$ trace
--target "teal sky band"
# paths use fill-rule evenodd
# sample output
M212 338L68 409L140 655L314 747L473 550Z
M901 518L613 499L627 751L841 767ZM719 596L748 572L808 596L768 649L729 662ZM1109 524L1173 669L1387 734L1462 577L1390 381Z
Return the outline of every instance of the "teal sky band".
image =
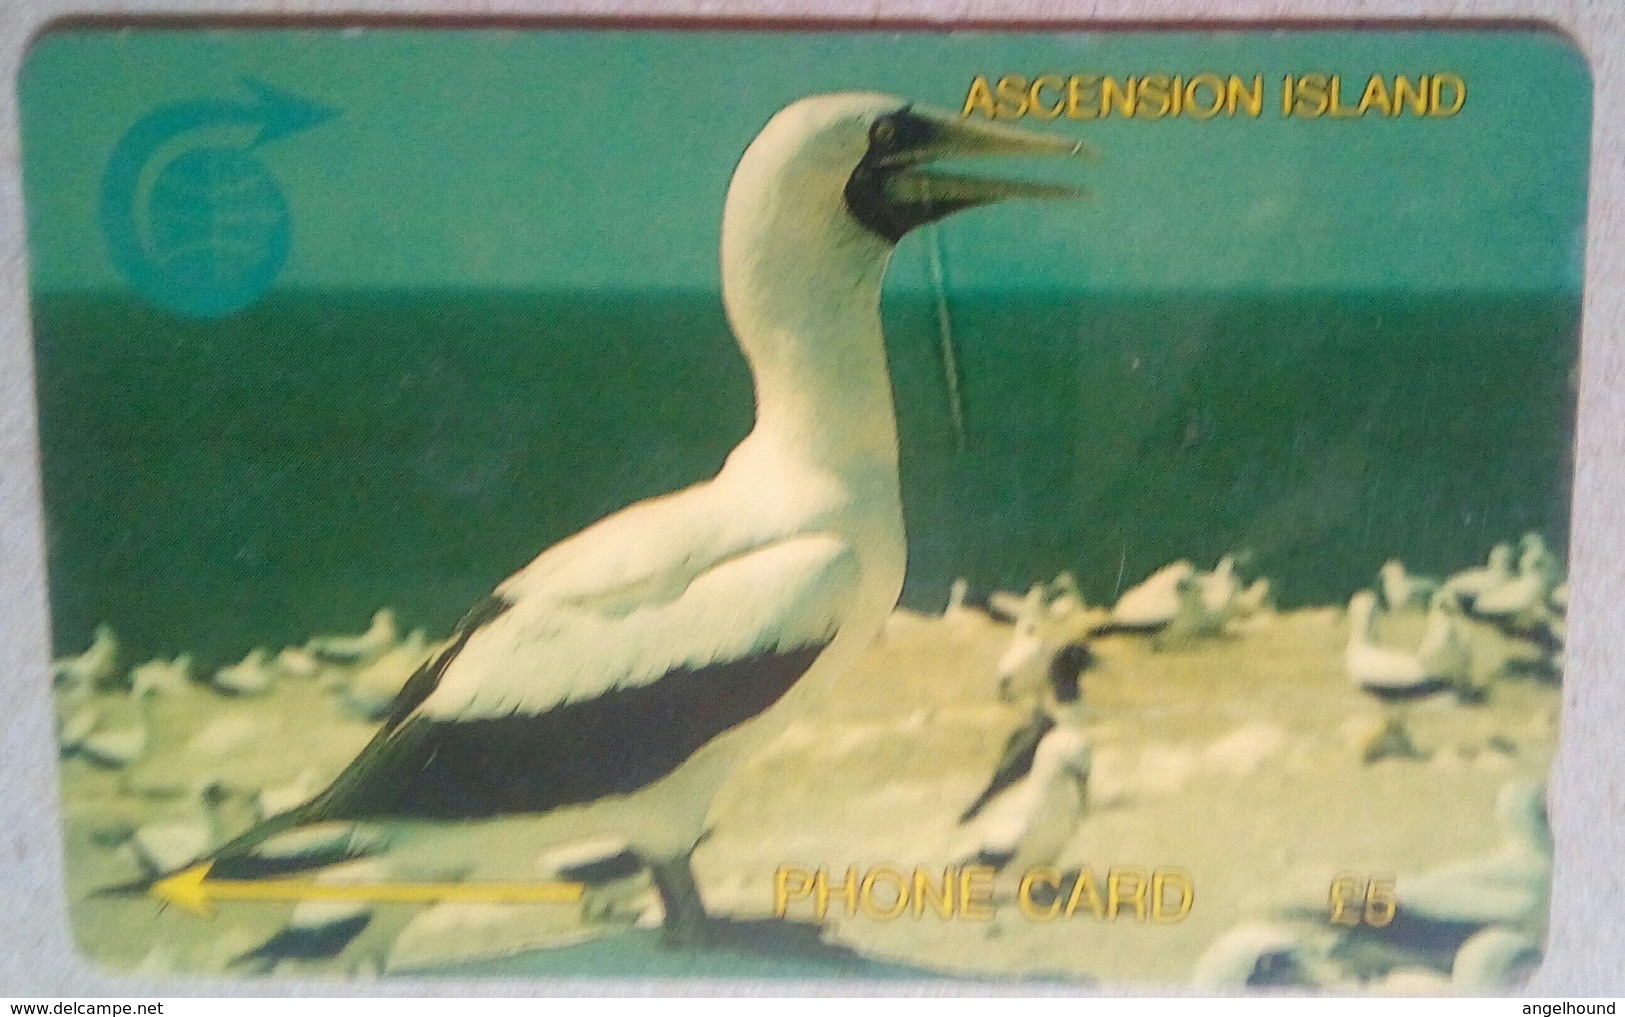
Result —
M130 125L160 106L241 95L243 77L294 84L307 101L345 103L345 117L323 126L321 141L275 148L275 180L300 221L299 241L275 282L288 289L607 291L630 289L715 291L720 206L736 157L774 111L800 96L820 91L876 90L959 111L977 75L1261 75L1265 94L1260 116L1022 120L1023 125L1088 140L1103 153L1099 162L1024 167L1032 175L1089 188L1094 199L1069 205L1017 205L958 216L939 231L955 291L1002 291L1016 263L1025 290L1264 292L1389 290L1579 292L1591 90L1584 58L1559 34L1524 30L1155 33L515 31L360 30L350 31L62 31L36 43L21 74L25 166L32 216L35 279L40 291L107 290L125 285L96 233L96 177ZM1443 73L1460 76L1470 96L1453 117L1284 118L1279 107L1284 75L1341 74L1347 105L1370 76ZM930 277L922 240L905 240L888 279L893 290L929 291Z

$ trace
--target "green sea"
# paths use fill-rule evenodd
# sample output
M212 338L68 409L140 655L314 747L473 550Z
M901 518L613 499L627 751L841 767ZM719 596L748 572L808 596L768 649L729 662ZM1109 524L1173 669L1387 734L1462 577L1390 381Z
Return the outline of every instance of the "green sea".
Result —
M52 619L56 654L78 652L98 622L110 622L134 660L193 651L204 668L323 632L361 629L380 605L439 636L495 584L546 547L623 505L709 477L752 423L751 382L714 292L281 292L231 317L208 321L175 317L123 295L36 293L34 315ZM1319 293L952 294L947 307L966 427L955 433L936 304L914 295L889 296L884 310L898 415L910 556L904 606L937 611L956 575L977 591L1018 590L1070 568L1090 602L1104 602L1175 557L1209 568L1222 553L1248 548L1283 606L1342 602L1392 556L1435 575L1481 562L1491 544L1537 529L1561 552L1567 545L1579 307L1574 295Z

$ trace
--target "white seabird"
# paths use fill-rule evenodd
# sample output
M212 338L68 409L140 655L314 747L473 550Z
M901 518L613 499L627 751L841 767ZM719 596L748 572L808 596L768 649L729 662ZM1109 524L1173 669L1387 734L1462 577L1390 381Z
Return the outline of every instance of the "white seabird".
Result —
M280 673L274 662L269 659L269 651L262 647L257 647L249 652L242 661L220 668L213 677L211 683L217 690L233 696L254 697L266 694Z
M1538 534L1530 533L1523 538L1516 575L1505 582L1483 592L1473 600L1469 611L1472 617L1489 622L1508 634L1532 639L1554 649L1555 640L1548 631L1555 614L1548 598L1561 580L1561 563L1551 554Z
M1156 632L1170 624L1179 612L1181 603L1180 586L1198 575L1190 561L1180 560L1163 567L1136 586L1122 594L1113 608L1108 622L1097 631L1101 633L1121 631Z
M893 246L910 230L959 210L1006 199L1077 197L1075 189L927 172L922 164L941 158L1076 154L1082 144L929 111L887 96L844 94L802 99L775 115L742 155L726 197L722 226L722 293L730 324L755 376L756 425L713 479L617 512L550 549L506 581L407 682L375 738L333 783L308 804L261 824L215 851L214 859L245 868L259 842L288 828L328 820L375 820L405 825L520 815L567 840L617 834L649 865L664 905L667 938L690 942L708 938L709 924L688 862L717 789L746 755L785 726L806 699L867 649L896 603L906 567L896 425L880 316L880 292Z
M1460 606L1469 610L1479 596L1510 581L1514 577L1512 549L1508 543L1501 543L1492 547L1485 565L1460 572L1449 577L1441 588L1442 592L1456 599Z
M217 782L209 781L194 786L187 793L177 813L161 817L138 827L131 836L128 847L137 863L150 875L157 876L179 869L201 857L220 838L220 805L228 799L224 787Z
M53 681L57 688L66 690L89 689L106 684L115 676L120 649L118 640L109 625L102 623L95 628L92 645L79 655L57 659L51 665Z
M184 654L171 660L154 659L132 668L130 673L131 695L136 696L155 694L165 696L183 693L191 688L193 659L191 654Z
M1368 763L1389 754L1414 755L1415 751L1404 723L1403 706L1406 702L1445 691L1466 689L1470 674L1471 656L1441 598L1436 596L1422 640L1414 652L1376 644L1372 637L1377 595L1363 589L1352 596L1348 610L1349 634L1344 656L1345 671L1355 685L1384 704L1386 724L1364 745L1364 756Z
M1226 554L1217 562L1213 571L1198 574L1196 578L1200 585L1204 607L1210 612L1216 614L1228 613L1242 588L1235 571L1236 561L1234 555Z
M1390 611L1427 607L1440 586L1439 580L1415 575L1409 572L1400 560L1392 559L1385 563L1379 571L1379 585L1384 606Z
M1504 837L1498 848L1484 855L1450 863L1416 875L1401 875L1396 882L1396 892L1406 914L1435 921L1486 927L1496 925L1527 933L1544 928L1551 879L1552 843L1546 816L1544 787L1530 779L1516 779L1503 786L1496 799L1496 819Z
M1015 620L1012 638L996 663L994 677L1001 698L1006 698L1013 683L1017 682L1024 671L1037 667L1045 644L1041 629L1045 610L1042 586L1034 584L1024 599Z
M399 639L398 625L393 611L387 607L375 612L368 629L361 633L353 635L318 636L310 640L304 649L318 658L353 664L367 663L388 651Z
M1085 643L1078 642L1061 647L1047 662L1045 701L1029 721L1010 736L988 785L959 817L959 824L972 828L971 842L956 852L976 864L988 865L1001 872L1023 873L1035 867L1052 864L1076 832L1085 810L1092 754L1091 742L1084 730L1084 706L1081 687L1081 676L1097 662Z
M1275 986L1321 986L1331 979L1333 969L1326 959L1334 938L1325 929L1284 922L1249 921L1233 927L1208 945L1196 963L1191 979L1193 987L1216 989Z

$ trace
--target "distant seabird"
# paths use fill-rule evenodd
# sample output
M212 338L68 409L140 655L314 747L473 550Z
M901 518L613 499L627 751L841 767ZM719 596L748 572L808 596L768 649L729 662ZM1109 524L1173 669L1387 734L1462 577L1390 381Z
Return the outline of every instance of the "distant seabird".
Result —
M209 781L197 785L190 789L177 813L155 819L134 830L128 845L136 861L148 875L158 876L180 869L204 855L220 836L220 807L227 799L226 789L219 782Z
M399 638L398 627L393 610L384 607L375 613L367 630L357 635L321 636L311 639L304 649L320 659L349 664L364 664L380 656L396 644Z
M1366 744L1363 752L1368 763L1389 754L1416 755L1404 722L1403 706L1412 700L1451 690L1462 692L1469 681L1471 657L1440 597L1436 598L1423 638L1415 652L1379 645L1372 638L1377 595L1364 589L1351 598L1348 610L1349 634L1344 656L1345 669L1352 683L1384 704L1386 723Z
M1556 556L1551 554L1538 534L1531 533L1523 537L1516 574L1505 582L1483 592L1473 600L1469 612L1471 617L1491 623L1508 635L1531 639L1550 651L1562 648L1550 630L1550 625L1556 615L1549 598L1562 579L1562 567Z
M265 695L281 672L270 659L268 651L262 647L253 649L241 662L220 668L215 674L211 684L218 690L232 696L253 697Z
M172 660L155 659L132 668L130 673L131 695L136 696L151 694L167 696L185 692L192 687L192 654L184 654Z
M1196 963L1191 980L1193 987L1212 989L1237 989L1251 987L1321 986L1330 980L1333 969L1326 960L1333 938L1326 930L1285 922L1249 921L1233 927L1207 946Z
M1023 602L1014 623L1014 630L1011 640L996 663L994 677L1000 697L1006 698L1013 684L1028 670L1042 666L1039 659L1044 649L1042 630L1045 609L1042 585L1033 585Z
M424 656L428 642L424 629L415 629L406 639L357 669L348 679L339 684L338 695L347 710L360 718L373 721L381 720L387 715L406 681L413 675Z
M1487 854L1447 864L1419 874L1399 877L1395 888L1403 909L1410 916L1441 922L1483 927L1495 925L1526 931L1544 928L1551 880L1552 844L1543 785L1531 779L1516 779L1501 787L1495 806L1497 824L1504 836L1499 846Z
M1017 873L1053 863L1076 831L1086 806L1092 747L1083 727L1085 711L1080 679L1097 661L1085 643L1071 643L1054 653L1048 662L1046 700L1028 722L1011 735L988 785L958 818L961 825L973 825L975 846L960 850L971 862Z
M1379 584L1384 606L1390 611L1399 611L1411 608L1426 608L1440 587L1439 581L1409 573L1402 562L1392 558L1381 567L1379 574Z
M1470 609L1479 596L1506 583L1513 578L1513 559L1511 545L1504 543L1493 546L1484 566L1466 570L1449 577L1441 588L1444 593L1455 598L1463 609Z
M1198 574L1196 578L1201 588L1203 605L1207 611L1216 615L1228 613L1235 599L1241 591L1241 584L1235 572L1236 561L1234 555L1226 554L1219 561L1212 572Z
M51 665L53 681L59 690L91 689L106 685L115 677L120 649L118 640L109 625L102 623L95 628L92 645L79 655L57 659Z
M1440 975L1449 970L1454 987L1478 989L1503 987L1521 978L1539 957L1547 923L1552 873L1552 841L1546 818L1543 785L1529 778L1516 778L1501 787L1494 809L1503 840L1488 853L1446 863L1416 874L1400 874L1393 885L1398 908L1391 922L1380 928L1362 926L1344 930L1336 952L1339 958L1365 977L1423 965Z
M1180 560L1163 567L1139 584L1121 595L1106 624L1095 630L1101 635L1123 632L1155 633L1168 626L1180 611L1181 598L1180 591L1181 584L1194 579L1198 573L1189 561Z
M1076 197L1075 189L929 172L923 164L942 158L1076 154L1081 144L915 107L888 96L845 94L804 99L776 114L742 155L726 197L722 226L722 300L755 379L756 425L712 480L619 511L547 551L498 587L407 682L371 744L313 801L263 823L215 851L214 860L247 866L257 845L275 833L324 820L455 821L525 815L565 840L618 834L649 867L664 905L666 937L679 943L705 940L711 929L689 865L714 794L745 756L788 723L803 702L865 652L896 603L906 566L896 425L880 316L880 292L891 252L906 232L959 210L1007 199ZM329 639L311 648L330 657L342 649Z

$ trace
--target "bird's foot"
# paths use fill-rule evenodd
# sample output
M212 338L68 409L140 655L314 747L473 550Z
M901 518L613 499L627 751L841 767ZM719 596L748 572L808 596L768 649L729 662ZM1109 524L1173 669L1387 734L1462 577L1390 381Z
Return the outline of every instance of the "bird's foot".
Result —
M1429 756L1417 748L1407 728L1402 721L1391 718L1363 745L1362 762L1368 765L1386 758L1425 759Z

